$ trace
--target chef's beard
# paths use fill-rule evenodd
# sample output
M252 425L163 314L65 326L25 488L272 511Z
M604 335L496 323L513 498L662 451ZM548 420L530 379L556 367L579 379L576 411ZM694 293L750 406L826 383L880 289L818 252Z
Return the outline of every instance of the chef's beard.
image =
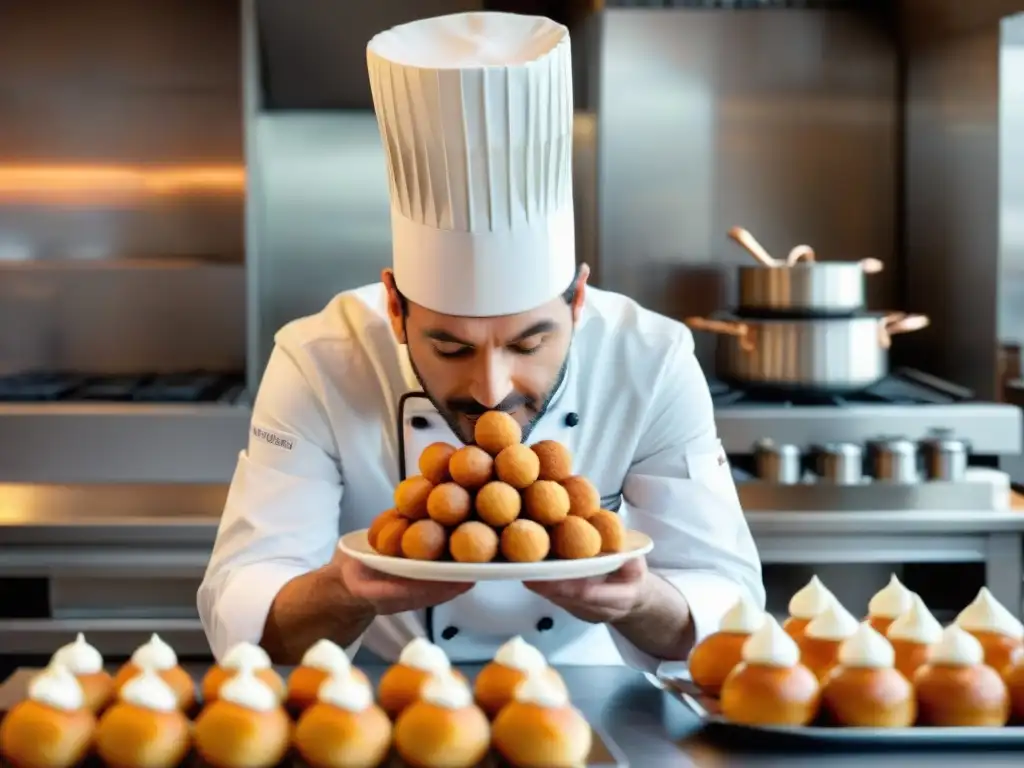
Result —
M479 414L489 410L513 411L520 407L535 409L536 414L522 429L522 441L525 442L541 418L546 414L553 399L558 392L567 374L571 343L556 378L543 399L539 408L534 407L536 400L524 397L517 393L513 393L495 408L488 409L477 403L474 410L479 409ZM418 370L411 351L407 348L410 365L424 393L455 435L466 445L474 443L473 434L464 434L459 417L467 415L466 409L453 410L439 400L430 392Z

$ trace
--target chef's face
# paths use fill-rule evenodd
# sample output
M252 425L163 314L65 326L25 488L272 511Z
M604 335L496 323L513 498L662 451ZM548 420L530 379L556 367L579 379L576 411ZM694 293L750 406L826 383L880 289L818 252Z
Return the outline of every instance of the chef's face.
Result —
M457 435L466 443L472 442L473 428L478 417L487 410L502 410L512 415L523 428L525 436L544 412L564 374L574 326L582 309L589 268L584 264L566 293L529 312L488 318L461 317L437 313L406 300L396 289L391 270L385 270L382 277L389 293L389 313L393 330L400 343L406 344L412 365L426 393Z

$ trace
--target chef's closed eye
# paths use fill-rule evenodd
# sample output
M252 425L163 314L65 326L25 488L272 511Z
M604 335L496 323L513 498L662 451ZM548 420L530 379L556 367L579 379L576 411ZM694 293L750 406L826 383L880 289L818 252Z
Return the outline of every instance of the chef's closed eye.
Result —
M473 349L471 346L451 341L435 341L433 345L433 349L436 355L443 358L454 358L467 357L473 353Z

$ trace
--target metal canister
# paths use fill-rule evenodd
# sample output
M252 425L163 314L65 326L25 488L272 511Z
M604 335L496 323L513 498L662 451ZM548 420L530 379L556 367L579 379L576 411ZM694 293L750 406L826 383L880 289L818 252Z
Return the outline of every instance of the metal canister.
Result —
M758 478L763 481L787 485L800 483L802 475L802 451L798 446L791 444L778 444L770 440L761 440L756 443L754 449L756 472Z
M839 485L853 485L861 483L863 476L863 451L860 445L852 443L830 443L815 447L814 454L816 474L823 482Z
M925 476L930 480L947 481L954 482L962 480L965 476L968 462L969 448L968 442L946 435L937 435L923 440L918 444L923 459Z
M916 443L903 438L882 438L868 442L868 462L870 475L878 481L901 484L912 484L918 482L918 449Z

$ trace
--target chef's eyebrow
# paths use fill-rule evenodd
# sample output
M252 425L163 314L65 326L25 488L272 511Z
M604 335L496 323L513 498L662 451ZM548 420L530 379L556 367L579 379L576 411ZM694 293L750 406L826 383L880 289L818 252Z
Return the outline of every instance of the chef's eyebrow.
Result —
M531 325L506 343L512 344L519 343L531 337L544 333L550 332L558 328L552 320L544 320ZM457 344L468 347L475 345L441 329L427 329L423 335L427 338L443 343Z

